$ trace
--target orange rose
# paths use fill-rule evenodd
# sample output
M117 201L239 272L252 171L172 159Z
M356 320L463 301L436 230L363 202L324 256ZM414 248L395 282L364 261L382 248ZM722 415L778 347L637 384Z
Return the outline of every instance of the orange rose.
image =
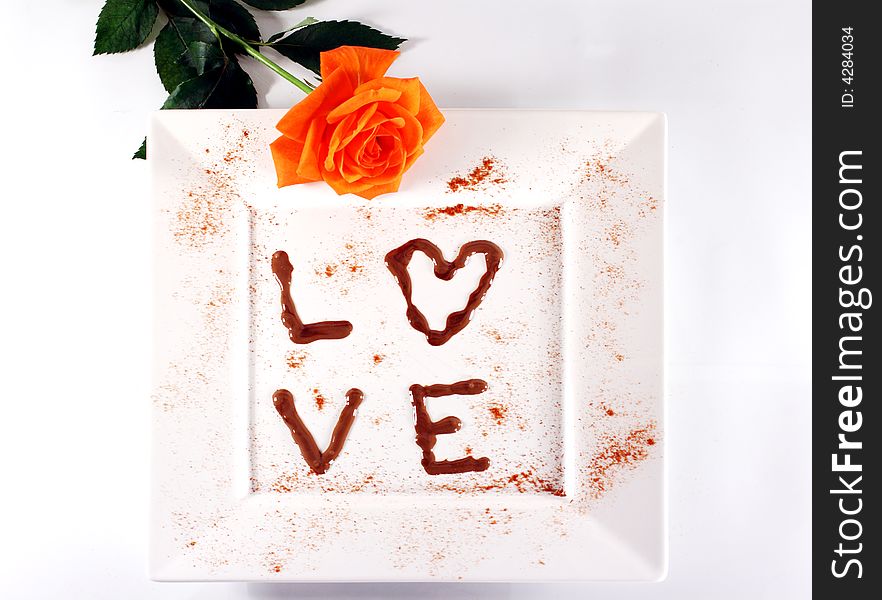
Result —
M321 84L284 116L276 127L283 135L270 145L280 186L325 180L338 194L351 193L370 199L380 194L397 191L403 174L423 152L423 146L445 120L419 79L384 77L385 72L400 53L393 51L360 47L345 46L321 54Z

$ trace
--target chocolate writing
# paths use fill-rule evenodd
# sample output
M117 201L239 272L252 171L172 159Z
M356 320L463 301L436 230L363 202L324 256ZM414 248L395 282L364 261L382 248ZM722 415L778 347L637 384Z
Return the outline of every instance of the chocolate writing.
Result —
M341 339L346 337L352 332L352 324L347 321L327 321L304 324L298 314L291 293L291 283L293 268L286 252L277 250L272 257L272 269L281 289L281 301L283 310L281 314L282 321L288 330L291 341L297 344L307 344L317 340L326 339Z
M275 408L288 427L305 460L313 472L319 475L325 473L331 464L339 455L355 419L358 408L363 400L364 396L361 390L353 388L346 393L347 401L339 417L328 446L324 452L320 451L311 433L304 423L296 410L294 396L288 390L280 389L273 394L273 400Z
M422 450L422 466L429 475L452 474L473 471L485 471L491 463L487 457L476 458L469 456L453 460L436 461L433 451L438 435L456 433L462 426L461 420L454 416L449 416L437 421L432 421L428 414L425 403L425 398L455 395L477 395L487 390L487 383L479 378L448 384L439 384L424 386L415 384L410 387L415 420L416 443Z
M467 326L476 308L480 305L487 293L497 272L501 267L504 254L500 248L492 242L484 240L471 241L462 246L457 256L452 262L445 260L438 246L425 239L420 238L409 241L388 253L385 258L387 267L391 271L403 293L407 306L406 315L412 327L426 336L429 344L435 346L442 345ZM476 288L470 295L464 308L448 315L445 328L439 331L431 329L425 316L414 304L412 300L413 285L408 270L408 266L415 251L421 251L433 261L435 276L446 281L451 280L457 271L464 266L468 258L474 254L484 254L486 269Z
M386 264L403 292L407 306L407 317L412 327L425 335L430 345L441 346L468 325L476 308L481 304L502 264L503 252L498 246L484 239L465 243L453 261L445 260L439 248L428 240L417 238L386 254ZM464 308L448 315L445 328L439 331L430 329L426 317L412 302L412 282L407 268L415 251L421 251L433 261L435 276L448 282L473 254L484 254L486 269L477 286L469 296ZM453 460L436 460L433 450L438 436L458 432L462 425L461 419L451 415L437 421L430 420L424 399L456 395L477 395L487 390L487 383L479 379L471 379L450 384L414 385L410 387L415 422L416 442L422 451L422 467L430 475L486 471L490 463L489 458L468 456ZM353 388L346 393L347 401L339 417L326 451L320 451L311 433L298 414L293 394L284 388L273 393L274 406L286 425L306 462L314 473L323 474L340 454L364 397L361 390ZM281 289L282 320L294 344L305 344L322 339L343 339L352 332L352 324L347 321L329 321L304 324L298 314L291 294L292 266L287 253L278 250L272 257L272 270Z

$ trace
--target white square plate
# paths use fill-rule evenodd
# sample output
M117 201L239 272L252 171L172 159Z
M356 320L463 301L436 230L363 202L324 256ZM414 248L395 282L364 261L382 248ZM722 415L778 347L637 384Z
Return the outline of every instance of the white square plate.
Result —
M447 122L427 145L426 153L405 176L400 192L367 201L314 184L277 189L269 146L282 111L167 111L156 114L149 139L155 203L156 316L151 575L160 580L386 581L397 580L657 580L667 572L663 410L662 214L665 188L665 120L659 114L480 110L445 110ZM383 260L387 252L414 238L428 238L451 260L466 241L491 240L506 254L501 268L470 324L444 345L432 346L408 323L402 292ZM455 414L463 424L457 433L437 436L436 458L488 457L487 471L431 476L421 467L409 387L477 378L488 382L482 394L427 399L432 420ZM361 388L365 398L341 453L324 475L312 474L273 404L273 392L287 388L321 449L326 447L349 388ZM484 261L474 257L447 283L433 277L430 260L418 252L410 265L415 303L438 330L449 312L460 309L483 272ZM278 249L289 253L293 267L292 293L303 321L348 320L354 328L347 338L295 345L281 321L280 291L269 262Z

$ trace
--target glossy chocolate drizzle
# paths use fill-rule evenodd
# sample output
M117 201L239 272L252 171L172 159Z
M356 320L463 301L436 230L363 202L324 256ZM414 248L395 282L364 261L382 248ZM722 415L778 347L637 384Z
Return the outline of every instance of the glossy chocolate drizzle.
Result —
M409 241L388 253L385 258L386 265L396 279L407 304L407 317L412 327L426 335L429 344L435 346L442 345L468 325L474 311L484 299L496 274L501 266L504 255L502 250L492 242L484 240L472 241L463 245L454 261L450 262L445 260L441 251L436 245L425 239L419 238ZM457 271L464 266L468 258L474 254L485 254L486 270L482 276L477 287L470 295L464 308L448 315L445 328L440 331L431 329L425 316L412 302L412 281L407 269L415 251L421 251L433 261L435 276L446 281L451 280Z
M324 452L320 451L311 433L300 417L296 409L293 395L288 390L280 389L273 394L273 400L275 408L288 427L305 460L314 473L319 475L325 473L331 464L340 453L354 421L359 406L363 400L363 394L361 390L354 388L347 391L347 401L339 417L328 446Z
M454 416L449 416L437 421L432 421L428 414L425 404L425 397L440 397L452 395L477 395L487 390L487 383L479 378L448 384L439 384L424 386L415 384L410 387L415 420L416 442L423 454L421 463L428 475L453 474L474 471L485 471L491 463L487 457L476 458L469 456L454 460L436 461L433 451L438 435L456 433L462 426L461 420Z
M277 250L272 257L272 269L281 289L281 301L283 309L281 316L282 321L288 330L291 341L297 344L307 344L317 340L326 339L341 339L346 337L352 332L352 324L347 321L326 321L304 324L298 314L290 291L293 268L286 252Z

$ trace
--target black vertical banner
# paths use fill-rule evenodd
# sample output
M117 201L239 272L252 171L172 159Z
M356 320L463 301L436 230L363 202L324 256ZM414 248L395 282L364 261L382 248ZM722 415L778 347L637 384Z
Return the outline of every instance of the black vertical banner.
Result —
M870 14L879 9L874 3L825 1L813 3L813 426L813 595L822 598L847 598L851 600L882 597L882 559L880 527L882 476L879 466L879 449L882 444L882 363L879 350L882 340L879 315L882 305L880 242L882 235L882 165L880 161L882 100L878 78L882 72L882 24Z

